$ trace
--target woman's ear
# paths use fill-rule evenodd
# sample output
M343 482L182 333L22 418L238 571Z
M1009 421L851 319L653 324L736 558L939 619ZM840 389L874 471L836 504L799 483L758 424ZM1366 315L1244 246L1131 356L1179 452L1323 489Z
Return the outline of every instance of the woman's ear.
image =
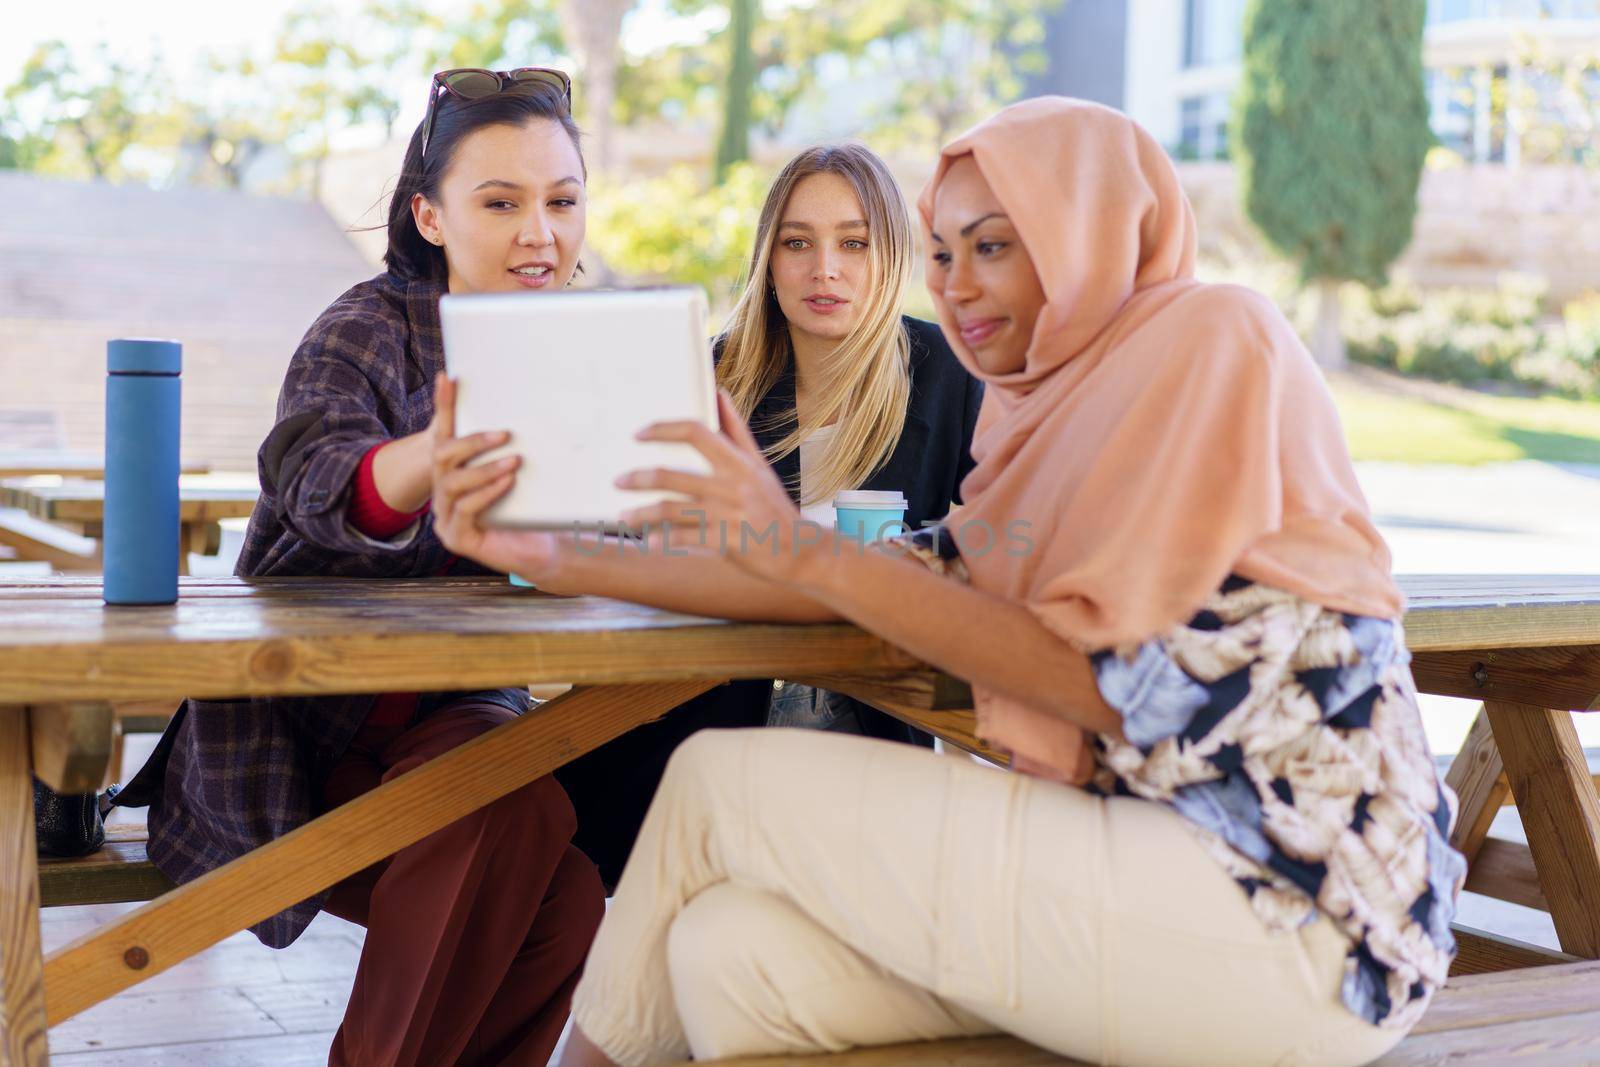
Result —
M410 205L416 227L423 238L433 244L442 246L443 238L438 210L419 192L413 195Z

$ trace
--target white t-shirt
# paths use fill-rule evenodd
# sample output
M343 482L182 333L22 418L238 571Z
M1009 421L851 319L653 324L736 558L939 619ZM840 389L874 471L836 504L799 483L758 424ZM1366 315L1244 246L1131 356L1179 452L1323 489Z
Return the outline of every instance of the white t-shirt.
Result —
M804 500L806 489L815 477L815 472L822 462L823 455L836 432L836 424L818 428L802 441L799 450L800 454L801 492ZM802 507L802 518L816 523L827 529L832 529L836 519L835 511L830 499Z

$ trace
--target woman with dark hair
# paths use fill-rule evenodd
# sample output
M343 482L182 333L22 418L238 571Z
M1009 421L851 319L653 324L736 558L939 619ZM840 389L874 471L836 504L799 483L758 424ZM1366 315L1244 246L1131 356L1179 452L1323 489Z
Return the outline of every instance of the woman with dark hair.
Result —
M432 381L443 365L438 303L443 292L560 291L575 272L585 232L585 171L565 73L529 68L505 73L463 69L435 75L427 117L411 139L389 215L386 272L345 292L313 323L290 362L273 429L259 452L260 496L237 567L239 575L398 578L491 573L448 552L426 516L435 466L490 437L434 448ZM593 863L572 843L576 814L561 786L547 776L495 802L253 928L269 947L287 947L321 909L367 927L348 1010L330 1051L331 1064L543 1064L558 1040L584 956L603 911L603 891ZM149 804L149 855L177 883L191 880L527 710L526 689L186 702L119 804Z

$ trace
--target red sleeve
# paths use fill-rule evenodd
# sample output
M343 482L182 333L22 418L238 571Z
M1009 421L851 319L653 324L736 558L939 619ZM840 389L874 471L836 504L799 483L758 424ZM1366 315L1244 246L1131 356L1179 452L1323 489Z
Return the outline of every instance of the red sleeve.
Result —
M413 512L408 513L395 510L384 501L377 490L373 474L373 462L378 451L392 442L385 442L367 451L361 461L353 481L351 499L347 512L348 521L357 531L374 540L387 541L406 529L428 510L428 504Z

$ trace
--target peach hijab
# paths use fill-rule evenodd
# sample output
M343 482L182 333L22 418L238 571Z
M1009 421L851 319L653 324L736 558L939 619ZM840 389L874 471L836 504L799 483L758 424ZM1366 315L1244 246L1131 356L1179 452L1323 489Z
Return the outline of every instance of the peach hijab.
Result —
M1081 651L1096 651L1143 642L1190 618L1232 573L1333 609L1374 617L1399 618L1404 603L1390 575L1390 557L1357 483L1331 397L1302 343L1274 305L1252 290L1194 280L1195 223L1173 165L1151 135L1119 112L1087 102L1047 96L1012 105L949 144L918 202L926 239L939 186L953 159L970 154L1021 237L1047 297L1021 370L987 374L962 342L953 309L934 293L942 328L962 363L987 386L972 449L977 465L961 486L964 504L949 517L975 587L1025 603L1048 628ZM1058 717L978 689L979 735L1014 752L1018 769L1070 781L1085 781L1093 768L1084 732ZM1025 521L1027 550L986 533Z

